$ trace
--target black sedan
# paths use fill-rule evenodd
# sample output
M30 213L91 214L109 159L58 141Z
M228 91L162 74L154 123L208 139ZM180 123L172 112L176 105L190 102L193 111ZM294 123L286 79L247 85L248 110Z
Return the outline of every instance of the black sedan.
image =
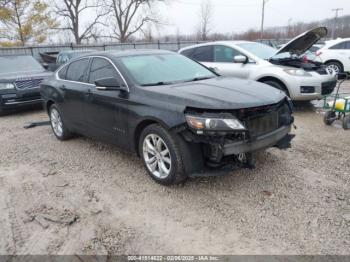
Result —
M183 56L167 51L125 51L123 52L107 52L93 53L71 61L58 70L54 79L42 83L41 92L51 123L54 134L59 140L66 140L74 134L80 134L101 140L135 152L142 158L147 170L153 179L161 184L168 185L181 182L189 176L202 176L224 174L237 167L252 167L254 152L274 146L283 149L289 147L292 137L290 133L293 120L291 103L284 93L264 84L232 78L220 77L205 67Z
M52 73L48 72L31 56L2 56L0 59L0 115L10 111L12 111L21 107L37 106L42 104L39 88L40 83L45 79L53 75Z

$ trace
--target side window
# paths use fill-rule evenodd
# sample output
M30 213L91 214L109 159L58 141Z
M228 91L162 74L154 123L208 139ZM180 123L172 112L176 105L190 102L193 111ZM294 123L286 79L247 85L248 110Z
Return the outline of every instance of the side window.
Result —
M197 61L202 62L213 62L213 46L202 46L204 47L199 47L194 49L191 58Z
M181 54L187 57L192 58L193 49L189 49L182 51Z
M118 79L121 84L121 80L119 75L114 67L110 62L105 59L101 58L94 58L91 66L89 78L89 83L94 84L95 81L99 79L108 78L112 77Z
M86 73L88 66L89 59L88 58L84 58L77 61L75 61L69 64L66 76L66 80L69 80L79 82L86 82Z
M345 49L350 50L350 41L346 41L348 42L345 42Z
M58 73L59 78L65 80L66 78L66 77L68 66L66 66L62 68Z
M331 47L330 49L336 49L337 50L342 49L346 49L346 42L341 42L343 43L339 43Z
M214 61L216 62L220 62L233 63L234 57L238 55L241 55L241 53L234 49L233 48L220 45L218 45L214 47Z

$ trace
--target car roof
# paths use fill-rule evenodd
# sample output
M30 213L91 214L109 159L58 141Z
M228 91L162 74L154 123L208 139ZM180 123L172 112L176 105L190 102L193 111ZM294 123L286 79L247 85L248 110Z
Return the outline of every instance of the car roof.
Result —
M329 40L324 43L326 43L325 47L329 47L342 42L346 41L350 41L350 38L339 38L335 39Z
M99 56L104 56L110 58L122 57L129 56L146 55L150 55L155 54L153 55L162 54L174 54L174 52L165 50L161 50L155 49L156 50L150 49L142 49L134 50L136 49L131 49L129 50L124 50L118 51L114 50L104 51L94 52L87 54L84 55L80 57Z
M232 46L240 44L249 43L257 43L252 41L238 40L230 40L228 41L216 41L203 43L189 46L183 48L178 51L181 51L197 47L205 46L210 45L227 45Z

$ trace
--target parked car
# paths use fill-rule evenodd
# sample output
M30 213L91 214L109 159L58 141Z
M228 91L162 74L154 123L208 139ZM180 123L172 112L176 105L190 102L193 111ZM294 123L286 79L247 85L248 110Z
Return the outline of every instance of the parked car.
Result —
M226 173L234 167L252 165L252 152L275 146L282 149L289 147L292 137L290 133L293 120L291 102L284 93L264 84L233 78L220 77L203 66L179 54L167 51L139 51L134 50L121 52L101 52L87 55L71 61L56 72L55 78L42 83L41 90L45 107L50 117L53 132L59 140L69 139L74 132L104 141L138 153L151 177L161 184L168 185L181 182L188 176L203 176L216 174L220 171Z
M323 47L323 45L321 44L317 44L313 45L309 50L307 50L303 56L303 57L306 62L311 61L317 61L317 51Z
M65 50L67 51L62 51L60 52L56 55L52 54L51 56L51 60L50 60L49 56L51 55L47 54L41 54L42 59L46 59L44 60L46 61L52 61L53 58L55 61L55 63L47 63L47 69L50 71L55 71L61 66L70 60L74 58L76 58L83 55L87 53L93 52L93 50Z
M318 50L316 54L318 61L325 63L328 67L338 73L346 72L350 72L350 38L343 39L339 39L335 40L327 41L325 46Z
M36 105L41 105L42 101L40 94L39 87L41 81L53 75L51 72L47 72L32 56L0 56L0 116L8 111L12 111L21 107L30 107Z
M278 50L274 48L260 43L244 41L227 41L207 43L188 47L182 49L178 52L209 67L221 75L254 80L265 83L282 90L294 100L307 100L320 99L325 95L332 93L336 84L336 76L334 72L326 68L323 64L316 62L305 62L301 56L315 43L321 38L327 35L327 28L321 27L309 31L299 36L288 43Z

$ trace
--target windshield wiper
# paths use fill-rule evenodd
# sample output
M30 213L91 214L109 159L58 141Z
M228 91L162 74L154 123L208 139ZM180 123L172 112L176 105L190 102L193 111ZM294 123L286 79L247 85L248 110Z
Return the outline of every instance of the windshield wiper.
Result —
M214 78L215 77L211 77L207 76L208 77L196 77L192 79L185 81L186 82L191 82L205 80Z
M142 86L157 86L168 85L173 84L172 82L168 82L160 81L162 82L150 83L140 85Z

